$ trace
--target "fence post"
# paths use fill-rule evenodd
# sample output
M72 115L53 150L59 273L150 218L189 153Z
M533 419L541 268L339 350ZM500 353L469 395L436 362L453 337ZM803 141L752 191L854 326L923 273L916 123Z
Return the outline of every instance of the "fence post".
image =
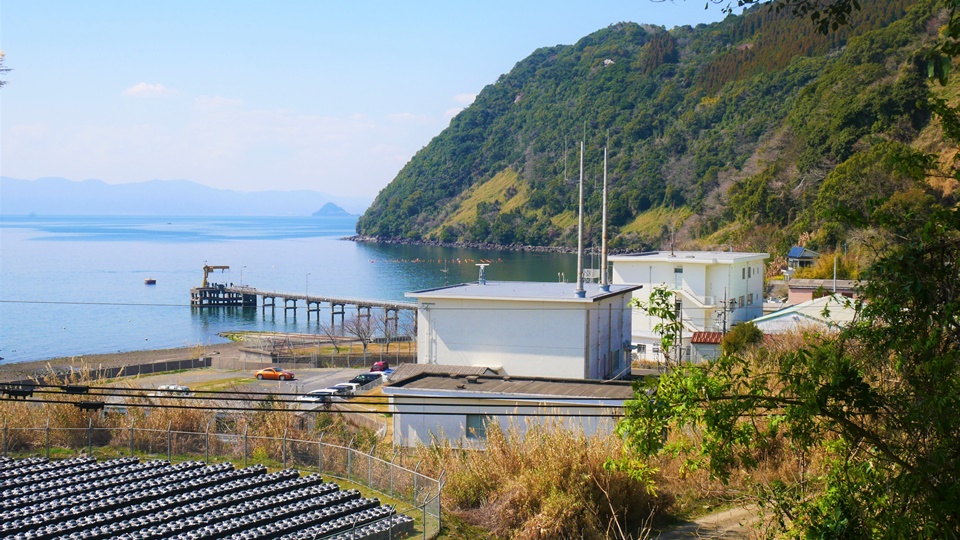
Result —
M445 470L442 470L439 476L436 481L437 483L436 501L437 517L437 529L439 532L442 528L442 514L440 506L441 497L442 493L442 487L444 482Z
M46 426L46 457L49 461L50 455L50 419L48 415Z
M287 441L287 429L285 428L283 435L281 451L282 455L282 461L284 470L287 468L287 455L286 451Z
M7 421L5 417L4 419L3 434L3 456L6 457L7 453Z
M249 427L245 426L243 437L243 458L244 468L248 467L247 466L248 442L248 428Z
M391 458L390 479L390 495L394 497L394 481L396 466L395 462L398 452L395 450L393 457Z
M91 411L88 421L88 455L92 457L92 413Z
M414 470L413 480L414 486L412 497L415 505L416 504L418 491L417 481L419 474L419 469L423 461L419 461ZM425 505L424 507L424 513L425 511ZM424 518L424 524L426 521Z
M210 448L210 435L209 431L210 423L206 424L205 439L205 464L209 464Z
M135 423L135 419L131 418L130 433L130 454L132 458L135 454L135 429L134 427Z
M167 447L168 463L172 463L172 421L168 421L167 443Z
M323 467L323 443L322 441L323 437L323 433L320 433L320 437L318 441L318 474L322 475Z
M372 477L373 461L373 453L376 449L376 445L368 452L368 487L372 487L373 485Z
M355 440L355 437L352 437L348 445L347 456L347 472L346 477L349 481L351 475L352 467L352 457L354 453L353 444Z

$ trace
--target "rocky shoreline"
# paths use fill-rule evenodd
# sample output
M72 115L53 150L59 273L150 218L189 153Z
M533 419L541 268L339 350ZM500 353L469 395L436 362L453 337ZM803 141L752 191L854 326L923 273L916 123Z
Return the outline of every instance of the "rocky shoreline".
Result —
M515 244L504 245L482 242L444 242L433 240L418 240L399 238L377 237L358 235L340 238L347 241L403 245L428 246L491 250L560 253L574 254L578 251L575 247L559 246L535 246ZM635 253L637 250L613 249L608 249L608 254L618 254ZM584 248L586 254L595 253L599 254L599 247Z

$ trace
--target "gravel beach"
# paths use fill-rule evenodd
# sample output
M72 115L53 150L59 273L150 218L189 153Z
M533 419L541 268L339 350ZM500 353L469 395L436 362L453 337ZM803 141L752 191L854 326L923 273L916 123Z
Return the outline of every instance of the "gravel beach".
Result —
M159 362L197 358L201 353L205 356L220 356L224 358L239 357L240 343L231 342L200 347L189 347L169 349L145 350L119 353L73 356L37 361L0 364L0 382L20 380L30 378L66 368L106 368L147 364Z

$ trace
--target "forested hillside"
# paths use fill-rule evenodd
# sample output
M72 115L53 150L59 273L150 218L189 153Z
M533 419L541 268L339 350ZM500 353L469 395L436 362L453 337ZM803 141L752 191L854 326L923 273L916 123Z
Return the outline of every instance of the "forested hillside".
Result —
M916 174L902 167L910 148L938 152L938 126L924 105L931 88L919 49L936 34L944 16L930 0L876 0L851 14L851 24L822 35L809 19L761 6L711 25L668 29L623 22L598 31L572 45L540 48L490 85L399 172L358 222L358 234L386 239L564 246L575 246L579 141L584 140L588 244L599 245L604 146L608 149L609 223L613 249L659 249L671 238L688 247L732 247L781 253L799 241L814 249L831 251L849 240L857 213L907 189ZM952 184L939 187L949 194Z

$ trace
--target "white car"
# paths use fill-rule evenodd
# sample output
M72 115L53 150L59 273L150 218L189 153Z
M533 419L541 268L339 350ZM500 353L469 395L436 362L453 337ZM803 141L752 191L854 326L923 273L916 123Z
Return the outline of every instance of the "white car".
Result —
M154 397L189 396L191 392L190 388L186 386L172 384L170 385L161 385L157 387L157 391L153 395Z
M361 385L357 383L345 382L330 386L328 390L332 390L336 392L335 399L342 400L352 396L356 395Z
M296 400L304 402L315 403L329 402L336 393L334 390L328 389L318 389L296 397Z

